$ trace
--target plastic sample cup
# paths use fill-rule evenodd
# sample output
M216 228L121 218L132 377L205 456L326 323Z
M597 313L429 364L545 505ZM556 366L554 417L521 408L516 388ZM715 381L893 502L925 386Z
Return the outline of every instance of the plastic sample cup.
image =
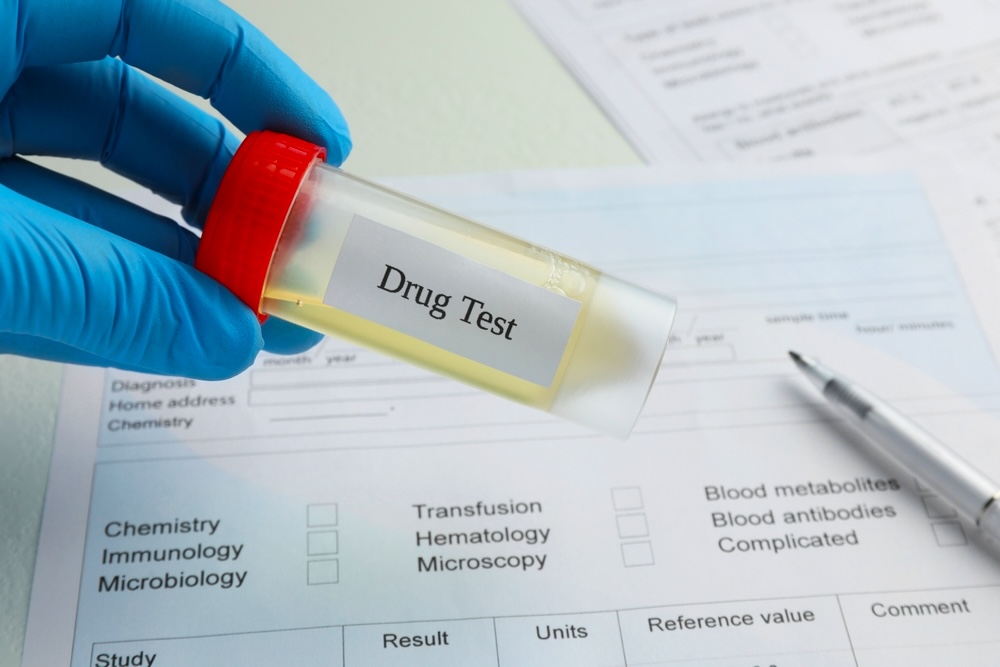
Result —
M660 365L677 305L672 299L610 276L587 265L351 175L323 162L324 149L281 133L261 132L249 135L238 150L223 179L204 228L195 266L224 284L262 317L272 315L373 349L502 396L624 439L632 431Z

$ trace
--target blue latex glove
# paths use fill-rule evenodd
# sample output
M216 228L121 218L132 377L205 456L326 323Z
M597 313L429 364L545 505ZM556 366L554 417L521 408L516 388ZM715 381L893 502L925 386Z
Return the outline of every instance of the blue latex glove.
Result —
M279 49L245 20L214 0L7 0L0 3L0 241L0 352L204 379L226 378L248 367L260 349L296 353L316 343L320 336L271 317L262 329L252 312L224 287L192 268L198 238L171 221L13 155L50 155L94 159L183 207L184 218L196 226L202 223L238 142L221 123L140 73L139 69L205 98L244 133L264 128L286 132L327 147L330 162L340 164L351 147L345 121L332 100Z

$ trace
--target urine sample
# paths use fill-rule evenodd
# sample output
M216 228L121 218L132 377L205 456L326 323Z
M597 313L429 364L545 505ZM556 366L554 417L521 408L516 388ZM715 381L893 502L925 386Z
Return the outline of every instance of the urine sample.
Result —
M346 340L620 438L629 436L660 366L676 307L673 299L608 275L588 265L362 179L324 163L324 149L293 137L267 131L250 134L239 148L223 178L204 227L195 266L224 284L263 318L270 315Z

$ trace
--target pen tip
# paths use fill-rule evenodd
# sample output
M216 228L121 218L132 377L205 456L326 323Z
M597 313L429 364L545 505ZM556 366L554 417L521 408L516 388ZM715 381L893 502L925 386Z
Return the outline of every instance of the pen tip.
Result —
M787 352L791 358L797 365L802 366L806 364L802 356L796 352L791 350Z

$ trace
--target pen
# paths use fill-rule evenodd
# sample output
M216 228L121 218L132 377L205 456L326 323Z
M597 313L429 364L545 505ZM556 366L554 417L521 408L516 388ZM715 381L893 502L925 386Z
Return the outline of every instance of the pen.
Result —
M799 368L822 393L824 397L881 451L952 505L964 518L973 523L986 535L1000 543L1000 485L990 479L912 421L876 397L808 357L790 350L789 354Z

